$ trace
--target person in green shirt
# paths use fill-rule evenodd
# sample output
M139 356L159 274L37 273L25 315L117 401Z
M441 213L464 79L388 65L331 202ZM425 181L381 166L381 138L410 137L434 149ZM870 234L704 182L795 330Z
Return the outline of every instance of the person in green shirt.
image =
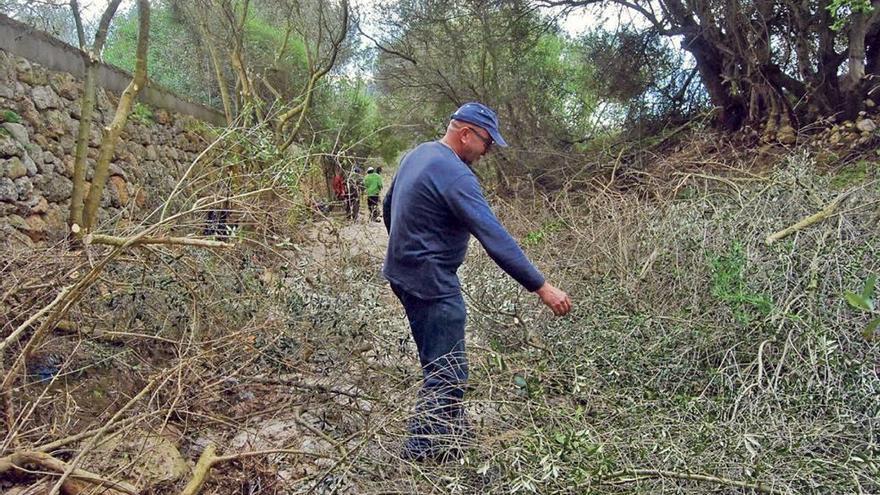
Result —
M377 222L379 221L379 203L380 193L383 187L382 178L373 167L369 167L363 181L365 191L367 198L367 202L371 220Z

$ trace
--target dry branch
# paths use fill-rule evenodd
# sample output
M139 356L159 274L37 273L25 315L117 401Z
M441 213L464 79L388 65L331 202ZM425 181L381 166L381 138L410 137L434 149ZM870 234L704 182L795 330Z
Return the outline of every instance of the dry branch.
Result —
M246 452L221 456L216 455L216 446L210 443L201 454L193 471L193 476L181 492L180 495L195 495L199 493L207 480L210 470L215 466L219 464L235 460L251 457L274 454L290 454L315 456L316 454L298 450L288 449L273 449L258 451Z
M183 237L140 237L132 241L131 238L99 234L89 234L84 239L84 244L100 244L121 247L129 247L156 244L169 245L181 245L211 248L224 248L233 247L233 244L214 240Z
M200 492L201 489L207 479L208 473L213 466L217 461L216 448L213 444L209 444L204 450L200 456L193 470L193 476L181 492L180 495L194 495Z
M83 458L97 443L106 432L120 419L121 415L142 398L158 384L163 376L161 375L152 380L137 394L133 397L121 408L92 436L89 439L72 462L67 465L60 478L49 492L49 495L56 495L62 487L65 480L68 477L77 469L77 465Z
M841 194L830 203L818 212L805 218L790 226L768 236L765 240L765 244L769 246L775 242L788 236L789 235L833 216L840 205L854 190L850 190Z
M779 490L761 483L751 483L720 477L697 473L678 472L665 470L643 469L633 469L629 470L624 470L613 473L601 480L599 484L607 485L634 482L647 478L670 478L697 481L703 481L716 483L724 485L753 490L758 492L779 495L785 495L787 492Z
M129 425L143 419L143 415L140 415L122 420L105 429L103 426L97 429L84 431L40 446L34 449L36 452L50 452L75 442L96 435L100 430L106 432Z
M675 172L671 175L678 176L683 176L682 182L692 177L696 177L708 180L712 180L720 182L730 186L737 192L738 196L742 196L742 190L736 183L729 179L722 177L692 172L687 173L681 172Z
M44 307L25 321L0 343L0 356L7 346L16 341L22 332L47 313L55 308L60 302L64 300L68 293L71 291L72 287L65 287L59 293L53 301L48 305Z
M35 465L47 471L60 474L69 472L70 480L62 480L63 488L66 494L73 494L84 493L92 487L104 487L132 495L137 495L137 489L128 483L109 480L90 472L78 468L74 468L69 464L57 459L50 455L42 452L22 451L13 453L5 457L0 458L0 475L19 469L23 469L28 465ZM87 482L88 486L83 486L79 483L71 482L73 480Z

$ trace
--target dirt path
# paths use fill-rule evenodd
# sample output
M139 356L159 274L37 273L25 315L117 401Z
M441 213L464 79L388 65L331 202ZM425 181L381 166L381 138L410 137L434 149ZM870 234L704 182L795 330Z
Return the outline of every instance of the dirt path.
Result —
M316 262L323 263L336 256L364 256L381 260L384 259L388 238L385 227L382 222L369 221L363 218L353 222L349 220L331 216L327 221L319 223L305 233L306 237L310 242L310 257Z

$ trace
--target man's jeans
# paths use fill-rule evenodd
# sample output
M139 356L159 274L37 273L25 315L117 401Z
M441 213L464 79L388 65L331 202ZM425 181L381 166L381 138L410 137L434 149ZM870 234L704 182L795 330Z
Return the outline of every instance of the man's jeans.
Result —
M464 337L466 314L464 302L461 294L440 299L424 300L406 292L392 283L392 289L404 307L418 351L424 378L414 416L410 419L409 430L410 436L405 447L405 454L414 457L426 457L438 455L458 440L464 421L464 416L461 402L468 377L468 369Z

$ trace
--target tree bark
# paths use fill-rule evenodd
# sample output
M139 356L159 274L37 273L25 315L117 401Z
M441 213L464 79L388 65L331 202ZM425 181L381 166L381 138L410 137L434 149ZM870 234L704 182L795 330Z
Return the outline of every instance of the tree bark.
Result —
M229 61L237 77L237 85L239 89L241 100L240 110L243 111L249 106L255 117L260 121L264 120L261 103L255 91L253 82L248 74L247 65L245 61L244 44L245 25L249 12L249 0L244 0L241 7L242 11L240 17L236 17L234 2L225 2L221 4L228 22L232 39Z
M723 75L723 54L713 46L699 34L688 34L684 36L683 48L691 53L696 61L698 70L709 95L711 103L720 110L716 122L717 126L731 132L738 130L742 124L747 113L745 102L740 98L732 95L726 86Z
M863 98L865 75L865 60L866 56L865 41L867 30L867 14L861 11L852 13L849 33L848 60L848 71L843 82L844 94L844 119L854 119L863 106Z
M679 0L663 0L662 4L670 20L676 27L672 32L683 34L682 48L693 55L702 80L712 103L719 110L715 123L717 127L733 132L739 129L748 113L748 106L744 99L732 94L725 81L725 55L714 42L721 40L709 38L713 33L720 35L720 30L711 14L712 10L697 2L688 1L687 6ZM700 16L699 24L693 14Z
M880 24L876 24L869 29L865 39L866 49L866 65L865 70L867 76L876 75L880 75Z
M133 104L138 94L147 81L147 51L149 39L150 11L149 0L137 0L139 28L134 77L120 97L114 117L109 127L105 129L91 187L85 203L83 225L85 232L91 232L96 227L98 210L105 184L109 174L109 166L115 150L119 137L125 126Z
M324 65L320 65L319 59L320 39L316 41L316 52L314 56L314 63L310 63L310 75L303 92L303 101L280 116L275 125L278 142L282 151L286 150L294 141L304 121L310 107L315 86L334 66L340 50L348 32L349 22L349 0L341 0L342 16L338 34L331 40L331 52L328 59ZM296 122L287 136L283 137L287 123L296 116Z
M74 160L73 186L71 195L70 212L68 224L71 226L76 225L83 225L83 199L85 195L85 181L87 165L86 159L89 141L92 116L96 98L96 86L97 66L90 61L86 62L89 57L84 55L83 59L86 66L83 93L80 104L80 118L76 140Z
M74 160L73 189L71 194L70 213L68 221L69 225L83 225L83 200L85 193L86 162L92 118L96 97L97 64L100 60L110 23L117 10L121 0L111 0L100 19L99 24L91 50L87 51L85 44L85 36L77 0L70 0L70 6L74 19L79 39L81 54L85 70L83 93L80 100L80 120L77 133Z
M233 121L234 115L227 82L223 73L217 48L212 39L210 34L206 17L206 13L197 7L195 14L197 18L196 23L203 39L207 47L219 89L227 126L231 126Z

